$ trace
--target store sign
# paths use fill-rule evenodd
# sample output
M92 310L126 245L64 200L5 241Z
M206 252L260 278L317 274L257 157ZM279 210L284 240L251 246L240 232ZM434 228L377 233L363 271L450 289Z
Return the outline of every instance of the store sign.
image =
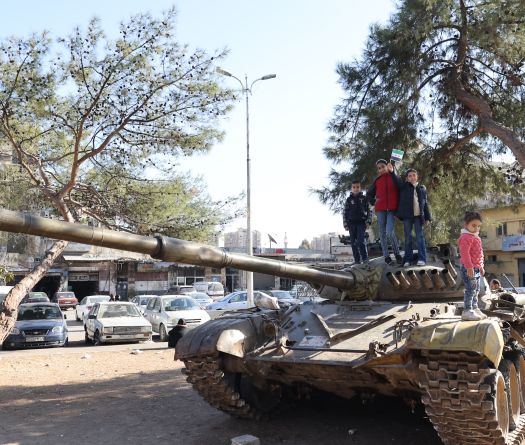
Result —
M514 236L509 236L503 237L502 248L503 251L525 251L525 235L516 235Z

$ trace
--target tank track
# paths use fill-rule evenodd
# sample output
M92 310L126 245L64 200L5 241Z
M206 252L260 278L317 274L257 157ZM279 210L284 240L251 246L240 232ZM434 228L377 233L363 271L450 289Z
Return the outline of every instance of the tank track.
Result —
M227 377L221 368L219 355L213 355L201 356L183 360L186 368L181 370L187 377L186 379L208 404L229 414L239 418L259 420L266 417L265 413L258 410L248 404L235 389L234 384Z
M516 428L504 437L502 431L498 426L493 400L494 386L491 381L497 373L496 369L488 367L479 356L459 352L423 351L423 360L419 367L422 372L420 386L425 392L422 399L427 414L437 432L445 445L520 445L525 437L525 414L521 415Z

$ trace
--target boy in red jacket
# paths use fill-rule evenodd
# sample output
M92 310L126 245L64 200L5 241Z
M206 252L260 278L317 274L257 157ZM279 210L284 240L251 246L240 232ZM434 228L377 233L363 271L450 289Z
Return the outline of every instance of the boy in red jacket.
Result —
M482 244L479 233L482 222L482 217L478 212L466 211L464 218L464 227L458 240L458 244L461 260L460 272L465 286L464 297L464 309L462 315L462 320L475 321L487 318L478 307L478 296L480 289L481 276L485 274L484 267L484 258Z
M367 196L369 200L374 206L378 221L380 240L383 255L387 264L393 263L388 251L387 237L390 240L395 257L398 264L403 264L403 258L400 254L398 241L394 231L395 221L395 214L398 208L399 200L398 178L394 171L393 165L383 159L376 161L376 166L378 174L373 184L367 192Z

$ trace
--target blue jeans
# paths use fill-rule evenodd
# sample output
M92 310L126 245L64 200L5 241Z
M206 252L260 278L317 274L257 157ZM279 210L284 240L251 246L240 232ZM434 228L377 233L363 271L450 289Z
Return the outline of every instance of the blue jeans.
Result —
M468 277L466 267L462 264L460 268L460 272L464 283L465 288L464 295L464 308L467 310L474 309L478 309L478 295L480 291L480 285L481 277L479 268L474 268L474 277L472 278Z
M409 218L403 218L404 231L405 245L404 249L405 251L405 255L404 262L413 262L412 236L412 229L415 228L416 240L418 252L418 260L426 262L426 250L425 239L423 233L423 226L422 221L420 216Z
M352 250L355 262L364 261L368 259L367 246L366 247L365 237L366 225L363 221L362 223L357 222L355 223L349 223L349 231Z
M394 253L396 256L400 254L398 242L397 238L394 231L395 216L393 211L377 211L376 213L378 220L380 240L383 256L385 257L389 256L388 249L387 236L391 243Z

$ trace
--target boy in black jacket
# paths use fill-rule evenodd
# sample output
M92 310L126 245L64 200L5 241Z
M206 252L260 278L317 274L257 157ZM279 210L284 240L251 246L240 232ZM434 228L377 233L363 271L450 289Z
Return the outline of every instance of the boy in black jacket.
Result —
M404 226L405 248L404 267L410 266L413 261L412 238L412 230L415 229L418 257L417 265L421 266L426 264L426 249L425 240L423 232L423 227L431 223L431 216L427 196L426 188L418 182L418 172L412 168L406 171L406 182L399 182L400 197L397 215L403 222Z
M353 180L351 188L351 192L345 203L343 218L344 228L349 231L353 255L356 264L363 262L368 262L368 255L365 238L366 229L371 223L371 215L370 206L367 197L362 193L360 180Z

